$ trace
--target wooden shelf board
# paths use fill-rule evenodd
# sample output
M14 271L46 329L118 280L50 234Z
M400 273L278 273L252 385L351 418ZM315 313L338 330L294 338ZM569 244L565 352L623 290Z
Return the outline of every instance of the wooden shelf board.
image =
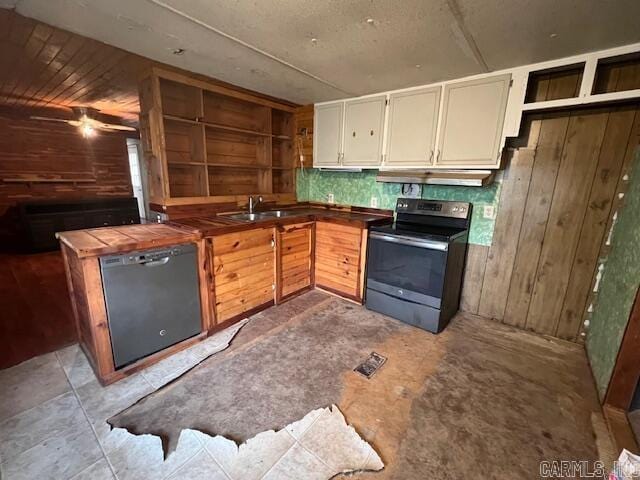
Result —
M8 183L72 183L96 183L97 179L81 178L76 179L64 178L52 178L30 177L7 177L2 179L3 182Z
M259 170L271 169L272 167L268 165L251 165L241 164L221 163L207 163L208 166L223 168L239 168Z
M242 133L251 135L267 137L271 137L276 140L285 141L293 141L292 137L288 135L274 134L247 129L209 122L202 120L190 119L166 114L162 116L167 120L186 123L193 125L202 125L214 129L238 133Z
M169 160L168 165L187 166L206 166L206 163L200 162L186 162L174 161L170 161Z

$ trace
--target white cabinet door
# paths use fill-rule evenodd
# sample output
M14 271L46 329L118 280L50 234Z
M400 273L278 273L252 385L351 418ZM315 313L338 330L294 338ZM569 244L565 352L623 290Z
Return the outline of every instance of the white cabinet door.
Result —
M342 150L343 117L344 107L344 102L336 102L336 103L320 105L315 107L314 112L314 121L313 162L314 166L339 166L340 160Z
M379 96L345 102L345 114L344 147L342 164L350 166L378 166L381 161L384 117L386 105L386 96Z
M469 81L452 83L445 86L443 98L443 112L436 158L436 165L465 168L498 166L503 126L509 91L511 75L506 74Z
M387 132L387 142L385 166L399 167L404 166L415 167L432 165L434 156L441 87L429 88L391 94L389 117Z

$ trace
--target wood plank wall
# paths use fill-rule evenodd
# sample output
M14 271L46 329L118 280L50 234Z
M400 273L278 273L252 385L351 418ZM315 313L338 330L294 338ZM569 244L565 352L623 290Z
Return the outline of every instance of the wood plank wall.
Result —
M16 204L20 201L47 199L62 199L90 197L132 196L126 138L119 134L99 134L89 139L84 139L75 128L62 123L41 122L18 117L0 117L0 243L3 247L15 245L18 239ZM8 180L17 178L25 179L34 178L33 183L19 183ZM48 177L59 178L60 182L41 182ZM81 179L79 183L69 183L73 179Z
M470 245L461 303L461 309L533 331L575 341L579 339L597 263L617 200L622 178L627 172L639 141L640 119L638 104L580 110L534 116L526 120L526 135L518 141L518 147L513 150L505 173L492 246Z
M314 111L314 105L306 105L297 109L294 116L295 122L295 131L296 143L294 146L296 158L295 165L300 167L300 154L302 154L304 159L304 168L311 168L313 165L313 133Z

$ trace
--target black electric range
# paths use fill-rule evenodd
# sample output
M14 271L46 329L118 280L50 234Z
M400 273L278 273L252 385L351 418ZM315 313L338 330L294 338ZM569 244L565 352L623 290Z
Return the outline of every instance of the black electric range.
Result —
M396 207L396 220L393 225L372 227L370 231L367 262L366 307L434 333L440 333L458 310L472 207L470 203L419 199L398 199Z

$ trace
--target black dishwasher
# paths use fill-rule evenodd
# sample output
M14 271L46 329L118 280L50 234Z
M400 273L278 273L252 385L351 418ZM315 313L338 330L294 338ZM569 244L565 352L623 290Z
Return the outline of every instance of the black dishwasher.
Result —
M201 316L196 245L184 244L160 249L129 252L123 254L100 257L100 265L115 367L119 368L196 335L201 332Z

